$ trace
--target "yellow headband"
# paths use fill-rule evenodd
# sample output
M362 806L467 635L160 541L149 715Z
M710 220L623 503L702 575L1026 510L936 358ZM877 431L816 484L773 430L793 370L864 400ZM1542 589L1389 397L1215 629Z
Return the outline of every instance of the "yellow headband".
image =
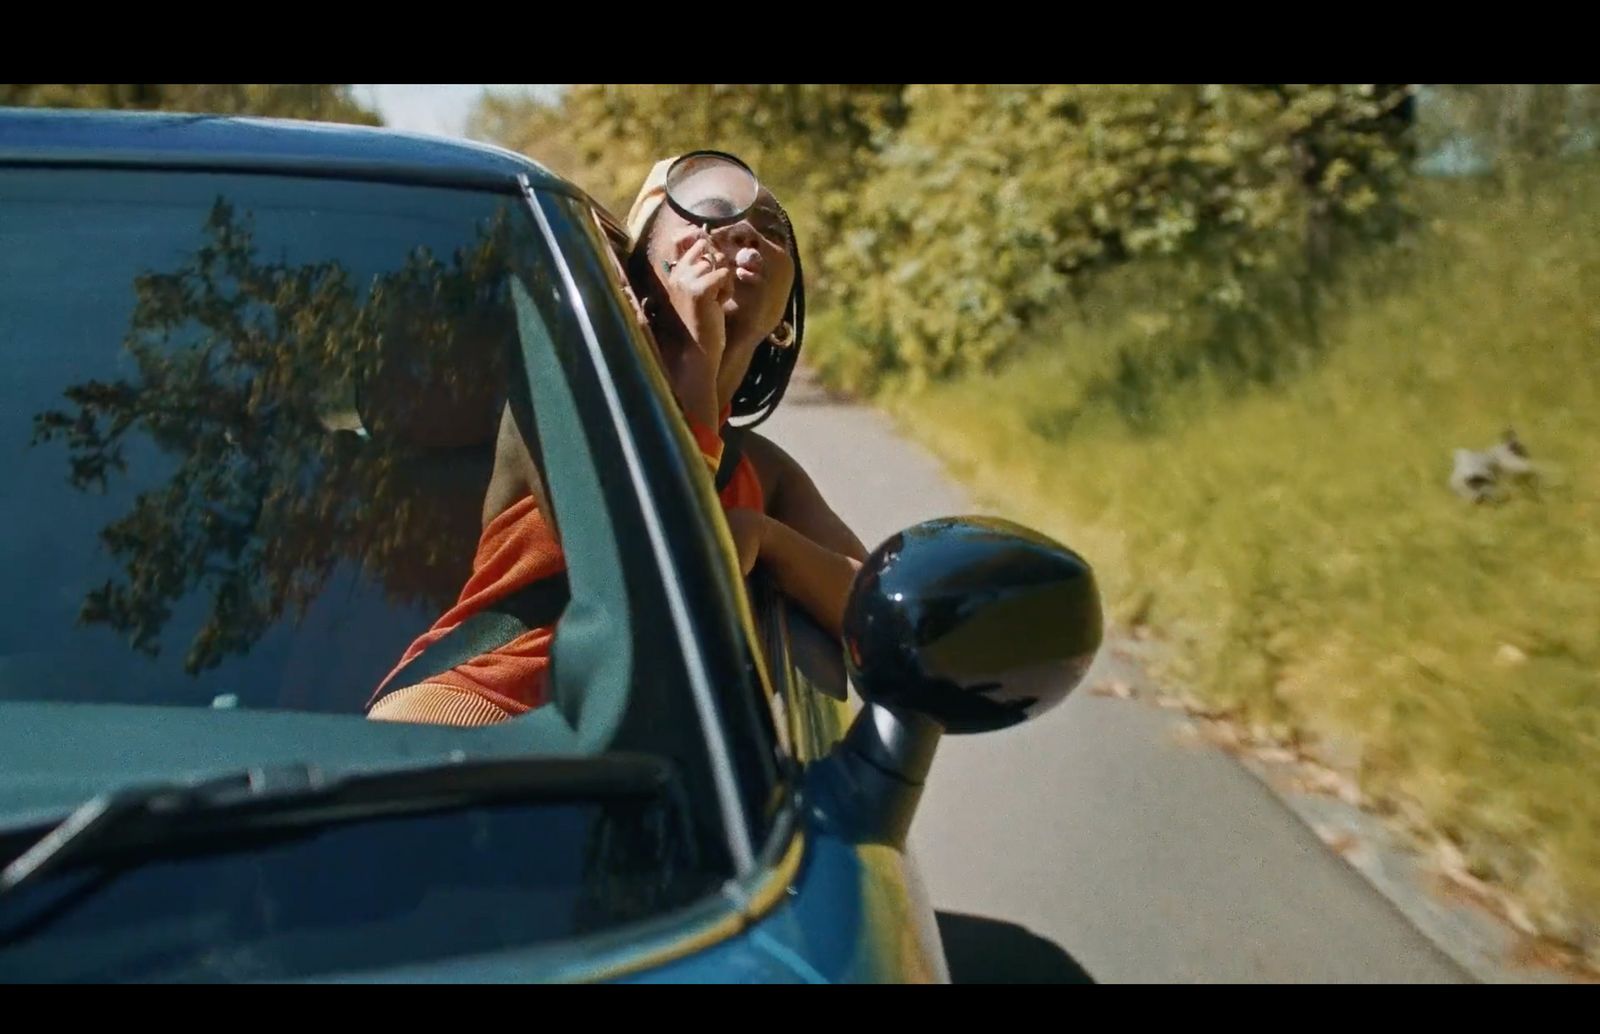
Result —
M665 199L667 172L676 158L662 159L655 165L646 179L627 216L626 225L631 247L637 246L642 232L653 214Z

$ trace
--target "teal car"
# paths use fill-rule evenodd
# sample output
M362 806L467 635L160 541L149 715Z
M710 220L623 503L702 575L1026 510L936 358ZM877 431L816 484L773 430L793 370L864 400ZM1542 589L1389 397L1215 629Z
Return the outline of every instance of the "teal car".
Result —
M1007 521L957 517L909 527L874 550L853 588L842 644L814 625L760 577L742 579L714 487L625 296L617 256L627 242L616 220L573 186L509 151L372 129L197 116L0 110L0 440L7 458L0 496L0 979L9 982L941 982L950 976L934 912L906 849L906 834L940 737L1014 726L1058 703L1080 679L1101 643L1100 606L1091 568L1070 549ZM519 718L478 729L368 721L364 706L408 646L454 601L473 562L499 421L510 410L531 442L567 556L570 592L554 637L550 702Z

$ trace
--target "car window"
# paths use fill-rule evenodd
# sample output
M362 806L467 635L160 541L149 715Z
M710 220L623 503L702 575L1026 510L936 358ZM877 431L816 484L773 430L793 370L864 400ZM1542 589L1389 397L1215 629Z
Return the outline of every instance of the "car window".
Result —
M357 712L412 639L453 602L470 570L515 329L503 282L509 249L520 246L512 199L462 192L259 177L6 171L0 245L0 346L8 358L1 381L0 436L10 460L0 499L6 581L0 587L0 698Z
M761 621L764 653L775 683L774 704L780 728L784 730L785 748L797 761L808 764L825 758L844 734L859 698L851 696L839 641L823 629L804 610L780 594L770 578L758 574L749 587Z

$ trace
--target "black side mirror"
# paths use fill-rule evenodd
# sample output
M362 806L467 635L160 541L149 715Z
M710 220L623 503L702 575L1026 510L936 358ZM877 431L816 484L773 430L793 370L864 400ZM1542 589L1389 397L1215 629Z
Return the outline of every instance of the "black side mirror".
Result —
M950 733L973 733L1008 727L1038 715L1059 703L1082 681L1103 640L1103 620L1099 595L1091 567L1080 555L1043 535L1011 522L990 518L946 518L921 523L894 536L874 550L858 575L846 609L844 632L847 662L852 679L866 701L931 719Z
M1103 615L1091 566L1074 551L1030 529L1001 519L968 517L926 521L893 536L871 553L855 580L844 617L845 660L851 679L867 704L816 778L827 812L848 836L864 841L903 844L941 734L985 732L1015 725L1055 707L1083 680L1103 641Z

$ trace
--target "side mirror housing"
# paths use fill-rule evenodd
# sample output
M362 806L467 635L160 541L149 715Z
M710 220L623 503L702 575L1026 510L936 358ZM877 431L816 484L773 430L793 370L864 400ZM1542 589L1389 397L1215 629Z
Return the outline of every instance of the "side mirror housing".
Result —
M1103 618L1098 588L1090 565L1074 551L1028 528L998 518L966 518L930 520L897 534L874 550L858 575L845 611L844 634L848 671L864 699L902 713L915 713L937 722L947 732L961 734L1005 728L1043 713L1061 702L1082 681L1103 640Z
M903 844L940 736L1000 730L1034 718L1060 703L1083 680L1103 641L1103 614L1091 565L1074 551L1021 525L995 518L966 517L931 520L901 531L874 550L858 573L847 605L843 627L846 668L866 704L818 776L832 816L856 840Z

